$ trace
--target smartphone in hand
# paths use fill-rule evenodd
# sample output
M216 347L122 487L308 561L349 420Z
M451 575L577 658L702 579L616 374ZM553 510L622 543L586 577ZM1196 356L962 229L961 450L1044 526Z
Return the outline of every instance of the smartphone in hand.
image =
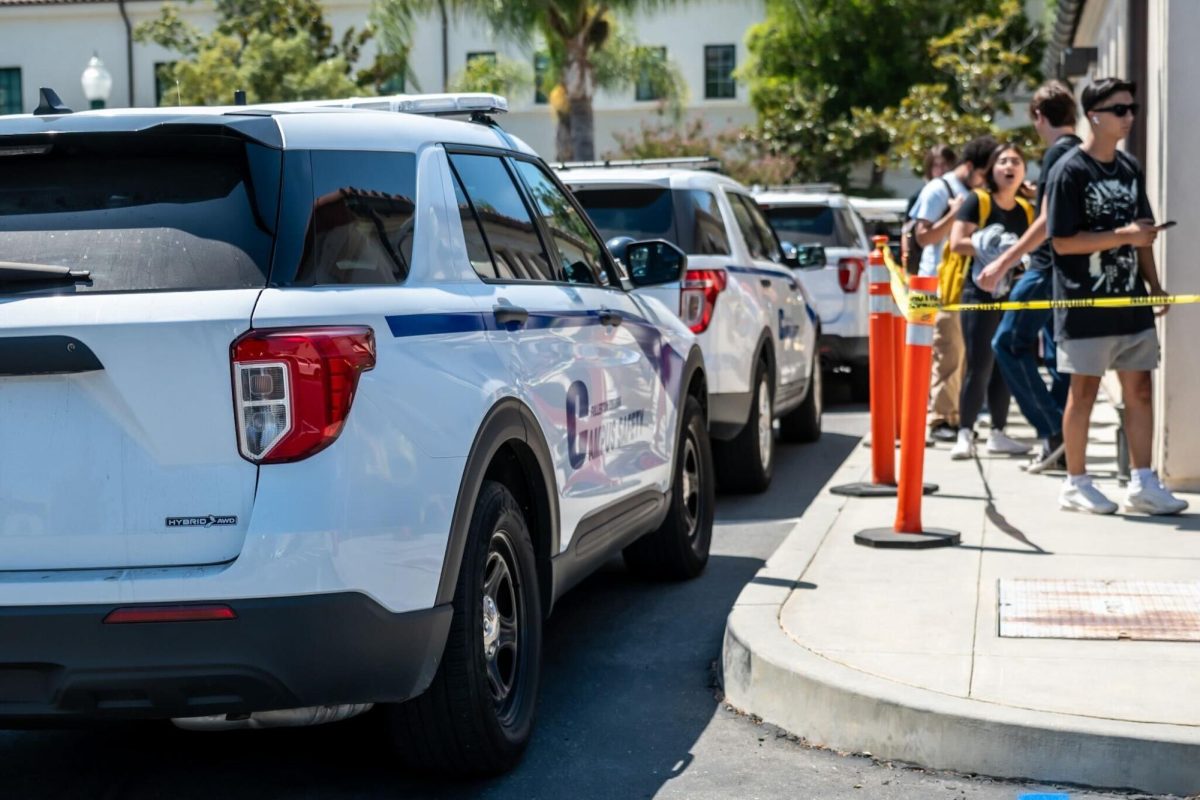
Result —
M1157 224L1153 226L1156 230L1165 230L1170 228L1176 225L1176 221L1172 220L1169 220L1164 222Z

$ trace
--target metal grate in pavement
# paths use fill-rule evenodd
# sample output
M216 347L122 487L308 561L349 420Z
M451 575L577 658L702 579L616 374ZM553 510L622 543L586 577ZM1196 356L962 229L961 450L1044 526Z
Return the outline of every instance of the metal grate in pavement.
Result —
M1200 641L1200 581L1157 582L1120 580L1023 579L1000 579L999 584L999 636L1011 638L1039 638L1162 641Z

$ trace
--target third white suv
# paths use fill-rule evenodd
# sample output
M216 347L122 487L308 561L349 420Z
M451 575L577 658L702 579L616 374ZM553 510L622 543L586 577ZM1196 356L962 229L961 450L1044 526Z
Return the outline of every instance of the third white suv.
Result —
M786 261L778 239L748 191L735 180L712 172L658 165L596 167L560 165L560 174L604 236L667 240L688 253L688 270L682 284L667 284L644 290L679 310L682 320L696 333L708 368L709 418L719 485L727 491L764 491L771 481L774 463L773 419L780 419L781 438L792 441L815 441L821 430L820 356L816 345L819 327L814 305Z

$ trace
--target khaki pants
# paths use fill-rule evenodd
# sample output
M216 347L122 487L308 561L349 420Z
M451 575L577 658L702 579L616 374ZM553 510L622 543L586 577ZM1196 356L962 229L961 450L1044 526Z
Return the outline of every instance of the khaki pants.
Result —
M932 375L930 427L945 424L957 429L959 425L959 400L965 361L965 348L958 312L939 312L936 317L932 353Z

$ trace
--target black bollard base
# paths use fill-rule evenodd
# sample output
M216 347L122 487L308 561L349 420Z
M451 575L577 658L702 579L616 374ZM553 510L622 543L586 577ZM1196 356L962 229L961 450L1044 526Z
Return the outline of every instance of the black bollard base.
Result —
M893 485L858 482L831 487L830 492L838 495L854 497L897 497L897 487ZM937 484L925 483L923 487L923 495L929 495L936 493L939 488Z
M926 549L959 545L961 541L959 532L936 528L925 528L922 533L897 533L892 527L867 529L856 533L854 537L855 543L863 546L881 549Z

